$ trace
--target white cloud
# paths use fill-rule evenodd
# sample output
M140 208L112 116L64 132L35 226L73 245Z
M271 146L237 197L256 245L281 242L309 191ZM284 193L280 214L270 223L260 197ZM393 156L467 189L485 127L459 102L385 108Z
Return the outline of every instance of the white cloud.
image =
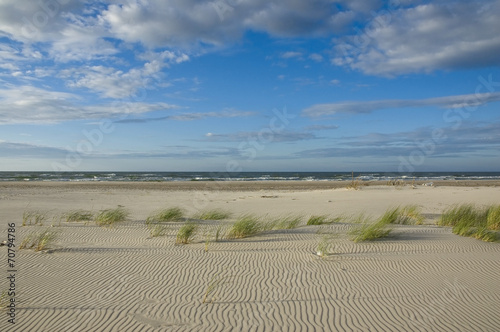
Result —
M309 57L310 59L314 61L319 62L323 61L323 56L317 53L312 53Z
M217 111L211 112L188 112L177 114L168 115L160 117L150 118L134 118L119 120L115 122L119 123L144 123L151 122L168 120L181 121L189 121L200 120L210 118L225 118L246 117L255 115L255 112L234 110L230 109L230 110ZM213 133L208 133L211 135ZM205 136L209 136L208 134Z
M396 9L390 12L383 11L373 16L364 29L351 37L335 39L336 56L331 60L335 65L348 66L368 74L391 76L414 72L428 72L441 69L449 69L483 67L500 64L500 36L498 32L500 28L500 1L458 1L424 4L409 8Z
M289 51L281 54L281 57L285 59L294 58L298 58L298 59L302 58L302 55L304 55L300 52Z
M308 1L296 0L250 0L228 1L221 0L204 2L193 0L149 0L147 6L141 1L131 1L126 4L117 5L112 4L102 14L102 19L115 37L128 42L139 42L151 47L191 47L202 43L212 45L221 45L226 42L231 42L241 37L245 30L252 30L263 31L275 36L285 37L290 36L306 36L326 34L341 28L352 21L354 16L350 10L341 12L332 5L330 0L312 0Z
M384 109L437 106L444 108L476 107L491 102L500 101L500 92L495 92L491 93L483 93L440 97L416 100L389 100L361 101L324 104L319 104L313 105L303 110L302 114L309 117L315 117L326 116L341 113L359 114L360 113L370 113L377 110Z
M128 98L135 95L140 89L144 90L152 87L155 79L155 75L160 72L162 65L159 61L153 61L144 64L143 68L133 68L128 71L124 71L110 67L98 66L90 66L77 69L67 73L73 79L68 82L68 86L74 88L86 88L99 94L105 98L112 98L119 99Z
M257 132L239 132L227 134L219 134L211 133L205 135L205 140L216 142L233 142L250 141L257 140L264 135L266 140L273 143L282 142L292 142L313 139L317 138L314 134L305 132L281 131L283 132L273 132L267 133Z
M151 104L136 102L126 102L103 104L99 104L88 106L82 106L82 98L69 93L47 90L30 86L18 86L18 87L6 89L0 89L0 124L31 123L57 123L65 121L89 119L112 118L124 117L129 115L176 108L176 106L164 103L155 103Z

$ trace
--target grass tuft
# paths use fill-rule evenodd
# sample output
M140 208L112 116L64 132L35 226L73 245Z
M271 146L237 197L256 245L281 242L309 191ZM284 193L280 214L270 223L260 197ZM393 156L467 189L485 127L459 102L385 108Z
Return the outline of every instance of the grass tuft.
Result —
M222 220L227 219L232 215L231 212L223 210L224 209L213 209L209 210L203 211L196 215L195 216L194 218L204 220Z
M397 222L398 224L411 225L422 225L425 219L423 215L421 213L421 208L416 205L408 205L400 209L398 218Z
M67 222L73 222L90 221L94 219L94 215L91 211L81 210L76 210L67 213L63 215L63 219Z
M352 241L357 242L369 241L385 237L389 235L392 230L390 227L389 229L387 221L391 218L385 215L382 218L375 222L370 221L369 219L362 215L361 215L356 222L360 225L354 226L348 233ZM388 211L386 214L390 215L392 211Z
M95 221L98 226L110 226L118 222L122 222L126 220L126 219L129 215L129 212L121 207L117 207L119 208L112 209L108 209L100 211L95 217Z
M34 232L27 235L20 244L19 249L33 249L36 251L40 251L45 249L53 243L57 237L57 233L48 229L41 232Z
M322 236L318 244L317 248L317 252L316 254L322 258L323 258L328 255L333 254L333 252L330 252L332 245L331 241L334 240L332 239L338 235L334 233L327 233Z
M202 303L204 303L208 302L213 303L215 300L215 293L220 287L222 285L228 282L227 280L232 277L230 276L221 276L221 275L224 271L224 270L220 272L215 274L210 280L206 287Z
M459 205L453 206L444 211L441 217L438 221L438 225L443 226L452 226L452 232L457 235L471 237L489 242L498 241L500 237L499 235L498 228L500 212L500 206L491 206L487 208L480 208L470 204Z
M155 214L151 215L146 219L146 223L148 224L154 222L160 222L181 221L184 217L184 213L182 209L178 207L173 207L171 208L166 209L156 212Z
M286 216L278 217L278 218L270 222L270 225L272 225L272 229L293 229L297 228L300 224L303 218L302 216L294 215L288 215Z
M322 225L328 223L328 216L326 215L314 215L310 217L307 222L307 225Z
M444 211L444 212L438 221L438 226L454 226L458 224L474 224L484 217L484 212L478 210L474 205L470 204L462 204L453 206Z
M500 230L500 205L494 205L496 206L492 206L488 209L487 222L487 228L490 230Z
M233 224L227 236L230 239L243 238L256 235L263 231L263 225L260 220L256 217L252 215L243 215Z
M400 213L400 209L398 208L394 208L386 211L382 216L377 222L377 224L384 225L393 224L398 223L398 221Z
M190 243L193 239L197 231L198 227L198 225L194 223L190 222L189 222L180 227L180 228L177 234L176 239L176 244L186 244Z
M150 226L152 227L148 227L149 231L150 231L150 235L153 239L153 237L158 237L166 235L168 228L166 225L158 224L154 225Z
M33 225L38 225L43 226L43 222L47 219L47 213L45 213L38 211L25 211L23 212L22 221L22 226Z

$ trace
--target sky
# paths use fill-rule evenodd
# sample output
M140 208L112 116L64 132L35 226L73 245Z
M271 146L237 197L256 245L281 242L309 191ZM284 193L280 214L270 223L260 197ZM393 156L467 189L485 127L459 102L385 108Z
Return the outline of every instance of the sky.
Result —
M434 171L500 171L500 1L336 0L142 0L102 1L48 0L34 1L0 0L0 171L199 171L234 172L257 171L370 171L397 172Z

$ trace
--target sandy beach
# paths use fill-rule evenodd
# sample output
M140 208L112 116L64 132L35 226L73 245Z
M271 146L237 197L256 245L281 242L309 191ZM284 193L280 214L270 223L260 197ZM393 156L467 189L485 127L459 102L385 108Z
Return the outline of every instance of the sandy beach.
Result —
M357 190L345 189L348 183L327 181L323 182L255 182L103 183L11 182L0 183L0 230L6 240L10 222L15 224L15 242L18 246L30 232L49 228L59 235L47 251L15 250L15 325L9 322L9 311L1 312L0 331L386 331L499 331L500 322L500 243L489 243L453 234L449 227L439 227L434 224L445 209L455 204L470 203L483 206L500 203L500 183L494 181L434 182L432 186L419 183L397 187L374 182ZM410 205L420 206L425 225L395 225L391 235L377 241L354 243L347 236L353 217L362 213L376 219L391 207ZM199 221L200 229L192 244L175 245L175 237L183 222L169 222L165 236L151 237L144 220L155 211L174 206L182 208L188 218L205 209L219 208L233 213L229 219L221 221ZM229 228L238 216L249 213L261 216L276 217L293 214L303 216L301 224L295 229L271 230L252 237L211 242L205 252L207 234L213 234L218 227ZM59 222L60 215L80 208L94 212L122 206L131 213L126 222L102 228L91 222ZM312 215L344 216L341 222L318 226L307 226L306 221ZM9 288L8 248L4 246L0 248L2 272L1 292ZM46 214L43 225L22 226L23 213L29 210ZM318 244L324 234L335 234L326 257L316 255ZM207 288L215 279L221 281L210 294L208 303L203 303Z

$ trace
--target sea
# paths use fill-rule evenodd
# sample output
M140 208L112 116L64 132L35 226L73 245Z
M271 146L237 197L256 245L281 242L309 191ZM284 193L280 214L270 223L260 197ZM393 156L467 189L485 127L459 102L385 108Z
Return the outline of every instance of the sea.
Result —
M242 172L238 173L222 172L13 172L0 172L0 181L41 181L82 182L105 181L129 181L160 182L183 181L298 181L342 181L354 179L365 181L372 181L409 180L424 181L449 180L500 180L500 172L426 172L404 173L368 172Z

